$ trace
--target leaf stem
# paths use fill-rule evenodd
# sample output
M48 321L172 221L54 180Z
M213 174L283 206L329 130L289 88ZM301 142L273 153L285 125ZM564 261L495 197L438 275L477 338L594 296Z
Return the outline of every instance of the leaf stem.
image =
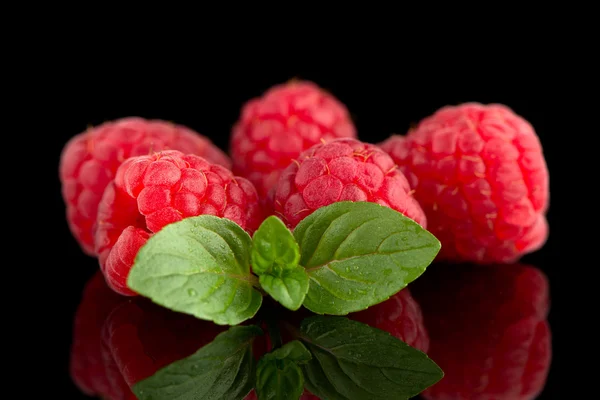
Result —
M319 344L314 342L312 339L306 336L298 329L294 326L288 322L284 321L283 324L285 329L296 339L319 348L326 352L331 354L335 356L330 349L326 348Z
M268 319L266 322L269 335L271 342L271 351L272 351L282 346L282 340L280 330L278 325L278 321L274 319Z
M252 284L252 286L256 289L264 296L268 295L267 294L262 288L261 284L260 286L259 278L255 275L251 273L248 277L248 281Z

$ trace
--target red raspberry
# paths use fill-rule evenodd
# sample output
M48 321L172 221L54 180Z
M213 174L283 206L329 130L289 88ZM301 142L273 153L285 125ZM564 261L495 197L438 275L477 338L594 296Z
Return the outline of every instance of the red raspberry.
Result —
M219 165L211 164L203 158L193 155L185 155L178 151L172 150L150 155L130 158L123 162L117 171L115 179L107 187L99 205L96 238L96 251L99 257L100 265L110 287L124 295L136 295L126 285L127 276L138 251L148 238L168 224L188 217L207 214L230 219L251 233L260 225L262 214L258 204L258 196L252 184L244 178L234 177L230 171Z
M327 143L316 145L301 154L297 162L290 164L282 174L275 189L273 209L290 228L294 228L301 220L319 208L340 201L368 201L387 206L405 215L425 227L426 219L417 201L412 197L409 185L405 177L396 167L393 161L386 153L376 146L353 139L337 139Z
M366 310L354 313L348 315L349 318L369 325L376 328L386 331L407 344L426 353L429 347L429 337L423 321L423 316L419 305L412 296L408 288L405 288L386 301L370 307Z
M535 398L544 387L551 361L550 330L546 319L549 310L548 283L546 276L536 268L516 264L511 266L501 265L491 265L487 268L459 265L454 268L431 268L423 279L418 280L411 284L412 293L422 307L425 323L430 336L429 356L441 367L445 374L443 379L422 394L424 398L431 400L469 400L473 399L526 400Z
M252 99L243 106L240 119L234 127L231 140L231 151L234 173L247 178L255 185L261 197L266 196L270 188L274 186L282 170L303 151L322 141L342 137L356 137L356 131L346 107L335 98L311 82L299 81L292 81L271 88L260 98Z
M458 106L447 106L425 119L406 137L394 135L380 146L391 155L415 190L415 196L427 216L428 229L443 243L438 260L466 261L481 263L512 262L527 253L537 250L547 241L548 229L545 216L549 198L549 177L540 142L530 124L505 106L469 103Z
M212 162L230 168L230 161L226 155L206 138L186 127L162 121L131 117L105 123L73 137L64 147L60 161L60 177L62 184L62 193L65 200L67 217L70 229L83 250L88 254L94 256L94 246L93 233L98 205L106 186L114 177L119 164L129 157L149 154L150 152L171 149L201 156Z

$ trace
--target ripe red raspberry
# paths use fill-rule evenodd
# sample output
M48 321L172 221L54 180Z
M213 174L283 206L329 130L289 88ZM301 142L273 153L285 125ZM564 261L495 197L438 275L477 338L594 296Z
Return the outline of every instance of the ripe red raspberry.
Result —
M368 201L387 206L409 217L426 228L426 219L420 206L412 196L410 187L405 177L396 167L393 161L386 153L376 146L353 139L337 139L327 143L316 145L301 154L297 162L293 162L284 170L276 187L273 200L273 209L290 228L294 228L301 220L319 208L340 201Z
M349 318L369 325L376 328L386 331L407 344L426 353L429 348L429 337L423 321L423 317L421 309L419 305L412 296L408 288L405 288L387 300L362 311L354 313L348 315Z
M546 276L537 268L516 264L508 267L504 265L490 265L487 269L472 265L457 265L453 268L430 268L425 277L411 284L412 293L422 307L425 323L430 336L430 346L428 354L445 372L444 378L421 395L428 400L469 400L474 399L527 400L534 399L544 387L551 362L551 335L546 318L549 310L548 283Z
M334 97L311 82L301 81L291 81L291 82L274 86L260 98L252 99L243 106L240 118L234 127L231 140L231 153L233 161L233 173L248 178L256 187L261 197L266 196L270 188L274 186L282 170L303 151L320 142L342 137L356 137L356 131L346 107Z
M394 135L380 146L388 152L403 171L415 192L414 196L418 200L427 216L428 228L443 244L437 260L465 261L481 263L512 262L527 253L537 250L547 241L548 229L545 216L549 198L549 176L539 139L529 123L504 106L469 103L458 106L447 106L420 122L418 126L405 137Z
M148 120L132 117L104 123L74 137L64 146L60 161L60 177L62 184L62 192L66 205L67 220L71 231L85 253L94 256L93 230L96 219L97 208L105 188L110 180L114 178L118 166L128 157L146 155L153 151L159 151L171 149L201 156L212 162L230 168L230 159L207 138L183 126L157 120Z
M207 214L230 219L251 233L260 225L262 215L256 191L252 184L244 178L234 177L230 171L219 165L211 164L203 158L193 155L185 155L179 151L171 150L144 156L132 157L123 162L117 171L115 179L108 185L99 205L96 238L96 251L99 257L100 265L110 287L124 295L136 295L126 285L127 276L138 251L148 238L168 224L188 217Z

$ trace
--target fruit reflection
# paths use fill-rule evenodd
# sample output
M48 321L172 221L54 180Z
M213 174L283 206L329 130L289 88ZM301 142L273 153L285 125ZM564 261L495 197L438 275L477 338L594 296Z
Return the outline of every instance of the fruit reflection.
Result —
M441 266L433 265L422 278L411 284L412 293L421 306L430 339L429 355L443 370L446 377L421 395L427 400L519 400L534 399L543 389L551 362L550 330L546 319L549 309L549 288L546 276L537 268L518 264L514 265L480 266L458 265Z
M163 367L175 361L190 355L206 344L210 343L218 333L222 332L226 328L187 315L176 313L158 306L143 298L130 298L118 295L108 288L99 271L87 284L75 318L73 343L71 355L71 374L73 380L80 390L88 395L109 400L136 399L130 389L134 384L150 376Z
M546 380L551 359L550 332L546 319L549 307L547 278L539 269L522 265L475 266L463 265L432 265L422 277L410 285L410 294L407 289L383 304L348 317L386 330L413 346L424 350L445 372L444 379L420 395L427 400L505 400L519 400L534 399L542 390ZM191 355L227 328L164 309L141 297L132 298L121 296L109 289L99 271L87 284L75 318L70 370L73 381L84 394L108 400L135 400L131 387L170 363ZM267 335L254 343L255 359L265 353L270 346ZM282 310L281 317L296 325L308 311L292 313ZM305 390L301 400L318 399ZM253 390L245 399L257 399ZM423 316L417 313L420 304ZM398 309L390 309L396 303Z

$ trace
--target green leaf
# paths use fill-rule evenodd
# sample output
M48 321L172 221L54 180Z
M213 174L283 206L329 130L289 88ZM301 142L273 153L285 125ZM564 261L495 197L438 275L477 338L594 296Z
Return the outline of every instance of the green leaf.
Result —
M161 369L151 376L135 384L132 389L137 398L141 400L176 399L180 400L215 399L242 399L250 392L254 385L255 373L255 362L252 353L252 341L263 332L258 326L235 326L220 334L209 344L199 349L195 354L175 362Z
M269 275L260 275L259 282L264 291L287 308L295 311L301 306L309 289L309 277L305 269L301 267L294 268L296 269L283 271L280 277Z
M304 320L301 325L300 339L307 345L313 356L310 362L302 366L303 373L306 380L305 384L308 390L319 397L334 400L368 400L407 399L417 395L440 380L444 375L442 370L424 353L408 345L386 332L344 317L314 316Z
M138 253L128 278L128 286L139 294L149 298L156 303L172 310L185 313L223 325L227 324L235 325L254 316L262 304L262 295L252 286L258 286L257 278L250 272L249 256L251 245L251 238L242 228L230 220L207 215L188 218L168 225L151 237Z
M392 209L369 202L338 202L315 211L300 222L294 231L294 235L301 248L301 265L306 268L310 278L310 286L303 306L316 313L321 314L343 315L368 308L385 300L399 291L421 275L439 252L441 244L433 235L411 219Z
M266 274L279 277L283 271L295 269L297 267L300 257L299 247L292 234L281 220L275 216L271 216L264 220L260 227L253 235L251 257L253 271L258 275Z
M284 400L299 399L303 392L304 388L304 379L299 364L303 364L311 360L311 354L301 342L297 341L292 341L268 354L264 355L258 363L257 369L256 392L259 400Z
M301 342L296 340L287 343L281 347L263 356L263 359L270 360L279 360L288 359L300 363L305 363L311 360L311 354Z
M298 266L300 255L299 247L293 235L279 218L275 216L269 216L254 234L251 255L253 271L259 275L259 282L264 291L290 310L297 310L302 304L309 289L309 278L304 269Z

